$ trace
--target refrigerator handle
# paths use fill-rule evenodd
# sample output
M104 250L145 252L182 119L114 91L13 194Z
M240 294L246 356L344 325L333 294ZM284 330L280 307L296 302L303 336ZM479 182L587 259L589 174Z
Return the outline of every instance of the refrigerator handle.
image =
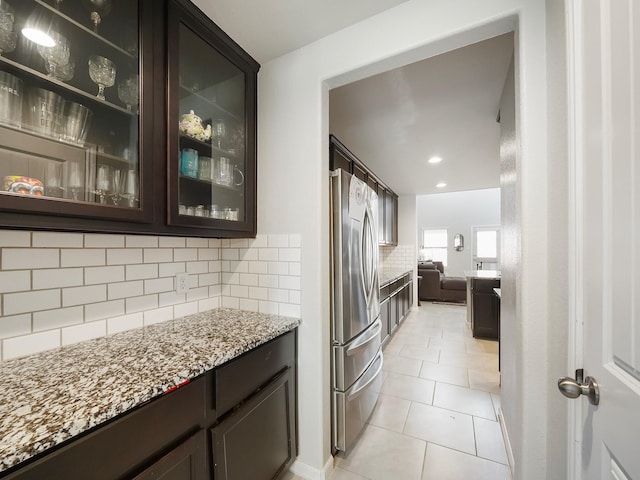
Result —
M348 395L347 400L351 401L355 398L368 387L371 383L375 381L376 377L380 374L383 366L383 356L381 351L377 354L380 360L380 364L375 374L371 376L371 377L366 383L355 390Z
M374 277L377 267L374 263L375 257L373 250L373 235L371 215L370 214L369 209L366 209L364 215L362 233L362 256L363 260L362 265L363 273L362 277L363 279L365 295L367 300L367 304L370 304L373 289L375 285Z
M355 342L348 348L346 352L347 356L351 356L377 338L379 334L382 329L382 322L378 319L374 328L373 332L366 339Z

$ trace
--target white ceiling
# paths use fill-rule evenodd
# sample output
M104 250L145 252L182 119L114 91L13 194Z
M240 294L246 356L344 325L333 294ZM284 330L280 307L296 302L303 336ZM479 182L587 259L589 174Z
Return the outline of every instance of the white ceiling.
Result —
M330 92L330 130L382 180L398 194L426 194L499 187L499 125L496 121L500 99L513 49L513 35L506 34L335 89ZM443 161L436 165L429 165L426 160L435 155L442 157ZM443 188L435 188L440 181L448 185Z
M261 64L271 60L376 14L400 4L408 0L191 0L195 4Z
M338 88L330 91L330 130L398 194L424 194L498 187L499 183L499 125L496 121L500 97L513 49L513 35L507 34ZM408 0L191 0L259 62L264 63ZM427 165L426 160L433 155L439 155L445 160L439 165ZM434 186L441 181L447 183L447 187L440 189Z

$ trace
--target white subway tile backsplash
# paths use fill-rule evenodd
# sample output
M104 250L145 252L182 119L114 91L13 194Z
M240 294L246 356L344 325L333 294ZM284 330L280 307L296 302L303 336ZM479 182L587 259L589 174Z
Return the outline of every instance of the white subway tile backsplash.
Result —
M104 302L89 304L84 307L85 312L84 315L85 321L88 322L97 320L106 319L117 316L124 315L125 311L125 299L118 299Z
M58 249L16 248L2 248L2 270L19 270L43 268L58 268L60 265L60 253Z
M207 238L187 238L186 242L186 246L189 248L207 248L209 247L209 243Z
M82 248L84 245L84 238L83 234L73 233L45 232L33 232L32 237L32 247L59 248Z
M195 302L184 303L174 306L174 318L179 318L197 313L198 313L198 301L193 301Z
M21 270L17 271L0 272L0 293L7 293L31 290L31 270Z
M301 316L301 309L299 305L295 305L291 304L281 303L279 306L279 315L287 316L291 317L300 318Z
M158 264L138 264L134 265L126 265L126 281L138 280L151 279L159 277L159 268Z
M53 289L49 290L44 290L7 294L3 295L3 315L10 315L59 308L61 305L61 291L58 289Z
M205 261L194 261L186 263L186 271L190 274L198 274L205 273L209 272L209 262Z
M174 284L174 278L170 277L166 278L162 278L156 279L144 280L144 292L146 295L154 293L158 293L171 291L175 289Z
M267 242L269 248L289 247L289 235L283 234L272 234L268 235Z
M106 234L86 234L84 237L84 248L121 248L125 247L125 239L124 235Z
M3 361L44 351L59 347L61 343L61 331L58 329L10 338L3 340L3 347L2 351L3 357Z
M143 312L144 321L144 325L149 325L166 321L174 319L174 307L170 306L159 308L157 309L147 310Z
M190 262L198 260L198 248L186 248L184 249L174 249L173 251L174 261L181 261Z
M58 346L163 321L222 306L277 314L300 315L300 235L260 234L254 239L217 239L47 232L0 232L0 252L1 258L0 287L0 354L4 360ZM174 282L175 274L189 272L189 293L176 294Z
M174 250L169 248L144 248L144 263L155 263L174 262ZM176 261L182 261L177 259L176 259Z
M143 312L139 312L133 314L120 316L107 319L107 334L112 334L117 333L135 328L143 327Z
M73 267L96 266L105 265L105 249L63 249L61 252L61 267Z
M223 308L238 309L240 308L240 300L239 298L223 296L221 298L221 305Z
M300 277L292 276L279 276L279 287L283 289L294 290L300 290Z
M268 262L268 273L274 275L289 275L289 262Z
M31 232L21 231L16 231L2 230L0 233L0 247L31 247Z
M91 286L63 288L62 292L63 304L64 307L76 305L84 305L82 304L101 302L107 300L107 284L100 284Z
M159 297L159 306L161 307L170 305L174 305L184 303L186 300L186 293L177 293L173 290L172 292L160 293L158 297Z
M159 277L174 276L178 273L186 272L186 262L173 262L171 263L160 263L158 270L159 270L158 275Z
M276 248L261 248L263 249L259 249L258 256L260 261L277 261L279 260L278 253L278 249Z
M141 311L145 311L154 309L158 308L158 296L156 293L151 295L142 296L127 298L125 301L125 309L127 314Z
M259 301L259 311L260 313L269 314L276 314L276 316L279 312L279 308L278 303L266 301Z
M47 330L83 323L84 317L83 306L75 306L68 308L64 308L33 313L33 332Z
M160 237L159 239L158 246L161 248L184 248L186 244L186 238L182 237Z
M301 261L301 248L280 248L279 250L278 259L281 261L296 262Z
M123 249L107 249L107 265L116 265L137 264L142 263L142 255L143 250L139 248L127 248Z
M126 238L126 248L154 248L158 247L159 242L159 238L155 236L147 236L128 235Z
M62 344L63 346L105 336L107 331L106 325L106 321L103 320L97 321L74 326L62 328L61 332L62 336Z
M12 316L0 317L0 339L10 337L28 334L32 332L32 321L30 312L25 314Z
M108 294L108 299L111 300L123 298L134 297L143 295L144 289L144 284L142 280L138 280L140 281L135 281L114 283L110 283L107 288Z
M125 280L125 266L121 265L115 266L93 267L88 267L84 269L84 281L85 285L90 285L117 282L121 282Z

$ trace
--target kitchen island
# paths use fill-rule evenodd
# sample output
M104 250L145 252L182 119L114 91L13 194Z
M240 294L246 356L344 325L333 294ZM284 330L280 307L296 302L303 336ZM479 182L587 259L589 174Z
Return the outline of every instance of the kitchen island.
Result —
M480 338L494 340L499 340L500 336L499 313L499 305L498 298L495 294L494 289L500 287L501 272L494 270L474 270L464 272L467 282L467 320L471 327L474 338Z
M167 393L296 328L300 319L229 309L216 309L175 320L127 331L10 361L0 364L0 386L2 393L0 404L0 477L4 471L65 442Z

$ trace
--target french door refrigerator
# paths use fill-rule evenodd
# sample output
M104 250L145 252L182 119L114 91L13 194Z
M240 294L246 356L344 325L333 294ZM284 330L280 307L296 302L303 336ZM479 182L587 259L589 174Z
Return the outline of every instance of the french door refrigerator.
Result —
M331 384L332 410L332 451L348 451L367 421L377 401L382 380L381 374L383 359L381 347L381 332L382 326L380 318L378 267L378 195L361 180L341 169L331 172L331 267L332 291L331 344L332 374Z

